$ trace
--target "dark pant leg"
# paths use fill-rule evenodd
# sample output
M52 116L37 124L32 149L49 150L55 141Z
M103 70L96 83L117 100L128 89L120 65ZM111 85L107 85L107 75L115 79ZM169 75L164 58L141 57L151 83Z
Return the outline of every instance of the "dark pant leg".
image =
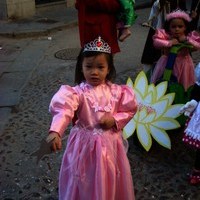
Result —
M195 162L194 167L196 170L200 170L200 149L196 151Z
M191 23L190 21L190 26L191 30L197 30L198 28L198 24L200 13L200 5L199 3L197 10L197 14L196 18L192 19ZM192 2L191 11L194 11L197 5L198 1L199 0L193 0Z

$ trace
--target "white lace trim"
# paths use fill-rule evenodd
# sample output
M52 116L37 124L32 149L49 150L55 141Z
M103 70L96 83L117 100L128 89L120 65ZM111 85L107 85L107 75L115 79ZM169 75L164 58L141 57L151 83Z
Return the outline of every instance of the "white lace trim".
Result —
M185 133L186 135L191 137L196 140L199 140L200 142L200 134L197 133L187 128L185 131Z
M85 93L85 95L90 101L92 105L91 106L93 109L94 107L95 112L101 111L106 112L111 112L112 108L113 102L117 102L118 100L118 92L116 88L114 87L113 86L110 82L106 83L109 85L111 85L111 97L109 101L108 99L108 104L103 106L99 104L98 99L95 94L92 90L87 90L92 87L88 84L83 82L83 83L80 84L80 87L88 93Z
M104 135L102 134L106 131L100 128L89 128L89 126L87 127L83 127L75 126L71 129L73 129L73 131L81 131L79 130L83 131L82 130L86 131L87 134L87 130L88 131L92 132L92 135Z

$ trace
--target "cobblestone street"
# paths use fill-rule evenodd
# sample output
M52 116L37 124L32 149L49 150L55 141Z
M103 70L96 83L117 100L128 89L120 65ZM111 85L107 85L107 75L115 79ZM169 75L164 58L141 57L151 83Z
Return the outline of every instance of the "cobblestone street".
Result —
M55 57L55 53L62 49L68 48L79 49L79 45L77 27L73 27L69 30L61 30L48 36L51 40L46 37L38 37L30 39L9 40L1 38L1 44L6 44L12 48L19 46L19 50L10 51L9 58L4 63L5 68L12 59L17 59L22 49L34 47L36 52L43 48L42 57L38 57L37 64L23 88L17 105L6 108L12 110L8 122L0 136L0 186L1 188L0 199L5 200L36 200L34 199L54 200L58 199L58 176L61 160L65 146L66 140L63 141L63 147L61 152L51 154L44 157L37 166L35 157L30 154L38 149L42 139L46 137L48 132L51 117L48 111L49 102L53 94L57 91L61 84L67 84L72 85L74 80L74 71L76 62L73 58L68 60L59 59ZM161 200L196 200L200 199L200 186L190 186L187 179L193 165L194 159L194 152L183 144L181 140L182 136L182 129L169 132L172 143L172 149L168 150L155 143L148 153L139 144L135 135L129 139L130 147L128 154L132 172L136 196L136 200L148 200L152 199ZM145 20L149 12L148 8L143 10L138 10L139 18L137 23L133 28L133 35L125 44L121 44L122 55L116 55L115 59L117 71L117 83L125 84L128 77L131 77L133 81L138 73L142 70L140 62L141 55L148 30L139 24ZM200 53L196 51L193 55L195 65L200 61ZM31 62L35 62L35 56L30 53L29 58ZM27 66L19 73L26 76ZM66 133L68 134L70 126ZM61 39L66 36L65 40Z

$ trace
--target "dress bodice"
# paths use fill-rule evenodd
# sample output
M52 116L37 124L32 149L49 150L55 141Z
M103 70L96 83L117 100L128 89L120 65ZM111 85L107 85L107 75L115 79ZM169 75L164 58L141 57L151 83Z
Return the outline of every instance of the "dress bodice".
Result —
M135 96L132 89L125 85L120 86L120 85L110 83L109 81L105 83L94 87L86 83L82 83L74 87L66 85L61 86L60 90L54 95L50 104L50 110L53 116L53 119L51 129L62 134L64 130L68 124L74 116L74 113L76 113L78 119L76 123L83 127L87 127L94 128L98 127L99 121L104 115L110 115L114 117L116 122L117 127L120 129L129 121L136 111L137 107Z

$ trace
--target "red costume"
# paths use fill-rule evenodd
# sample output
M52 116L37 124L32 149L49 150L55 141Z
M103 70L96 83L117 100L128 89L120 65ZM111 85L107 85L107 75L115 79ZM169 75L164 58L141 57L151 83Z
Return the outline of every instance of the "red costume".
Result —
M112 53L116 53L120 51L118 43L117 32L117 26L116 28L117 20L117 14L120 10L120 6L117 0L76 0L76 7L78 11L79 33L80 37L81 47L82 47L87 43L91 41L92 41L99 36L101 36L103 40L105 40L111 47Z

